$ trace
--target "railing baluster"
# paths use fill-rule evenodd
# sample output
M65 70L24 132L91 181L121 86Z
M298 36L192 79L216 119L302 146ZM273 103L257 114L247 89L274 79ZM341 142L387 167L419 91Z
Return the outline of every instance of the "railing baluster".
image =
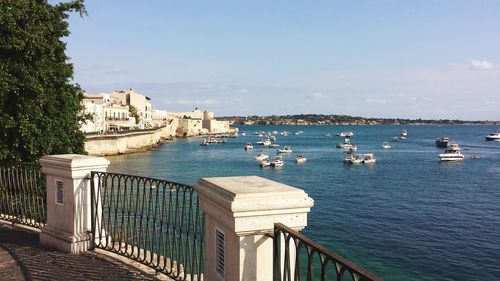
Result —
M204 213L199 209L198 198L192 187L162 180L118 174L110 173L94 172L91 177L102 177L102 180L95 181L96 185L91 185L93 200L92 205L92 233L96 236L103 232L112 237L111 241L106 240L106 244L96 243L95 247L104 249L136 260L176 280L202 280L203 268L204 234ZM102 210L102 216L97 216L97 210ZM101 241L94 236L95 241ZM99 224L103 226L99 231Z
M273 270L274 274L273 281L287 281L291 280L290 269L292 258L289 256L294 252L295 260L294 280L301 280L300 264L304 261L300 254L304 252L307 264L306 277L308 281L316 280L315 277L319 276L321 280L327 280L327 276L328 266L331 265L337 274L336 279L338 281L343 280L344 274L349 274L353 281L363 280L370 281L380 281L381 279L365 270L347 259L332 252L301 234L291 229L280 223L276 223L274 227L274 257ZM314 258L317 254L319 258L319 263L317 273L314 272L315 267ZM289 249L292 239L295 246L294 251ZM281 241L283 235L285 244L283 246ZM284 246L284 252L280 249ZM283 261L283 268L281 264Z

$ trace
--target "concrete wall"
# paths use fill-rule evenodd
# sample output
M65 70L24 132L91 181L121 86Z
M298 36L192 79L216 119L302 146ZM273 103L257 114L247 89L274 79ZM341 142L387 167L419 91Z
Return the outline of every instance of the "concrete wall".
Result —
M163 138L169 138L175 136L177 126L177 122L173 121L170 125L156 130L152 130L144 132L133 132L125 134L113 135L106 135L88 136L85 142L85 149L89 155L98 156L115 155L124 154L148 150L158 145Z
M207 134L208 130L203 128L203 121L201 120L187 119L177 119L179 120L179 124L177 130L177 136L185 137L188 136L194 136L198 135Z
M220 121L213 119L211 120L203 120L203 128L207 129L210 133L226 133L230 131L229 122L230 121Z

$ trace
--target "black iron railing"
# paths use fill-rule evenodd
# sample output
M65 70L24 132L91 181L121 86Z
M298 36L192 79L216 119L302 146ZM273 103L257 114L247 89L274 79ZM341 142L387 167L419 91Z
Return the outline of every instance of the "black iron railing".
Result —
M41 171L41 166L37 163L0 163L0 219L22 224L34 227L41 228L46 224L46 181L45 176Z
M331 280L342 281L346 280L359 281L379 281L381 279L368 272L352 262L332 252L301 234L280 223L276 223L274 227L274 261L273 270L274 272L273 281L296 281L305 280L309 281L316 280Z
M203 280L204 230L204 215L198 206L198 196L191 186L176 183L157 179L119 174L98 172L92 172L91 176L92 194L92 232L94 236L94 247L110 251L135 260L169 276L176 280Z

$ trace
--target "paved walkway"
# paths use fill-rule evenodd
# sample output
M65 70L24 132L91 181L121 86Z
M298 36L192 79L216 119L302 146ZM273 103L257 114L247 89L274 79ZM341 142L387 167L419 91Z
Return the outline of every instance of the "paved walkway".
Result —
M4 281L9 280L156 280L155 276L149 274L109 257L91 252L79 255L74 255L62 253L45 249L39 244L39 234L35 232L31 232L27 230L6 224L0 223L0 280Z

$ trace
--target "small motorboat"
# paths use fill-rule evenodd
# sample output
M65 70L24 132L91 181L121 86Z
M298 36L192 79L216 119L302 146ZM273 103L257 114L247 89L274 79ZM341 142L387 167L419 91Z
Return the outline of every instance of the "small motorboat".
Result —
M279 133L281 134L279 135L284 136L288 136L288 132L287 131L283 131Z
M250 143L246 143L244 148L245 150L249 150L253 149L253 145Z
M490 135L485 136L485 139L488 141L495 141L500 142L500 130L494 133L488 134Z
M349 151L345 153L344 159L344 163L351 164L359 164L363 163L364 159L362 155L357 155L354 149L350 149Z
M392 142L399 142L399 137L395 136L397 137L393 137Z
M355 144L350 143L350 138L348 137L347 136L344 140L344 142L336 145L336 148L340 148L344 150L352 150L352 149L356 150L357 148Z
M447 148L450 143L451 145L451 139L448 137L437 137L435 143L437 147Z
M261 161L269 158L269 155L268 155L264 153L258 153L255 157L255 158L257 161Z
M445 153L439 154L440 161L460 161L464 160L465 156L462 154L461 153L461 149L458 144L450 144L444 152Z
M305 154L298 154L295 159L296 162L299 163L303 163L307 161L307 158L303 155Z
M260 161L259 164L260 167L266 167L271 166L271 161L268 159L264 159Z
M336 134L337 136L344 137L350 137L354 135L355 134L351 131L352 132L341 132Z
M471 157L471 159L476 160L480 159L480 156L479 156L475 154Z
M405 129L401 131L400 135L403 139L403 136L405 139L408 135L408 131Z
M383 142L381 146L382 149L390 149L391 147L391 145L387 142Z
M368 153L370 154L364 154L363 157L363 163L369 164L377 162L376 161L376 159L373 153Z
M270 160L271 165L275 167L280 167L284 165L284 162L282 156L276 156L271 162Z
M279 149L277 149L277 153L291 153L292 151L290 146L284 146L283 148Z

